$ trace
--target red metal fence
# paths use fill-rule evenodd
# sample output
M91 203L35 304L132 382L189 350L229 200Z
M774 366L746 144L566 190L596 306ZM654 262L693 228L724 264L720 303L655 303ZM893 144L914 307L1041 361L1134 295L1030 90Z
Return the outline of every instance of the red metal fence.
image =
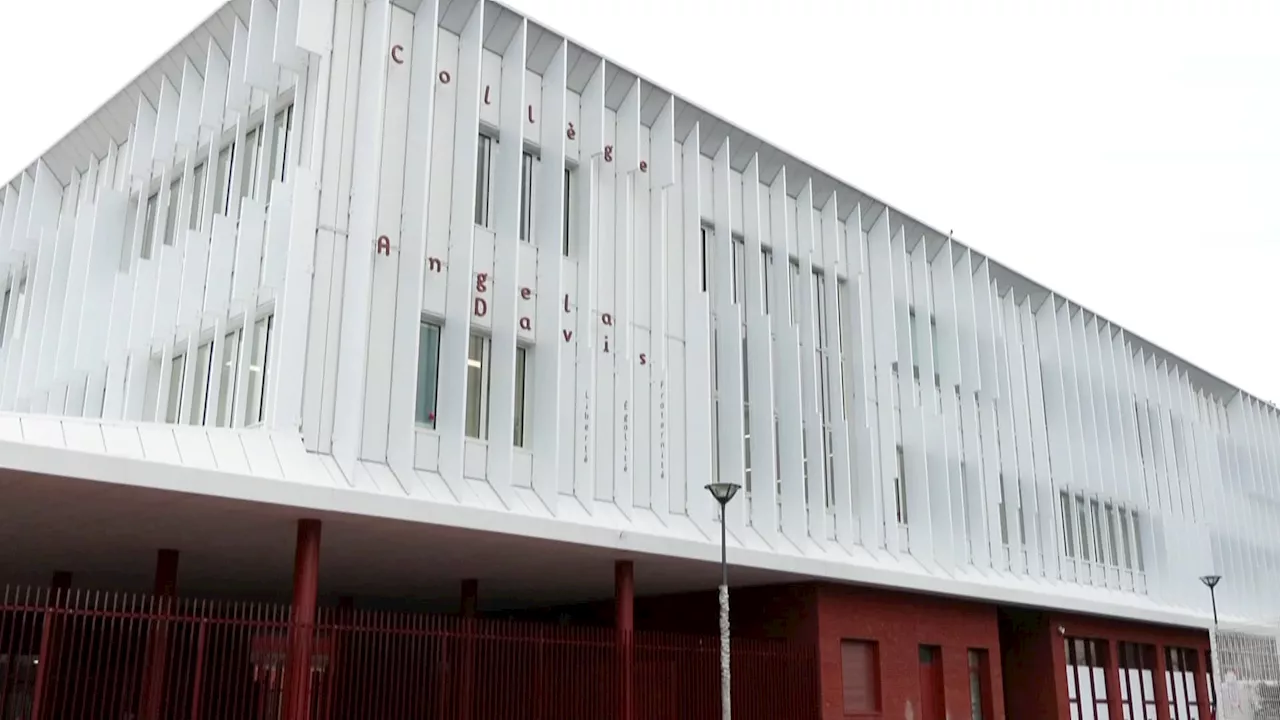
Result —
M641 632L621 638L611 629L579 628L452 616L325 609L320 612L315 628L293 628L285 605L171 599L94 591L8 588L0 592L0 720L129 719L236 720L282 718L283 688L297 633L311 633L309 717L318 720L429 718L456 720L709 720L720 717L718 638ZM740 720L815 719L819 716L818 661L815 649L783 642L734 639L732 647L733 713Z

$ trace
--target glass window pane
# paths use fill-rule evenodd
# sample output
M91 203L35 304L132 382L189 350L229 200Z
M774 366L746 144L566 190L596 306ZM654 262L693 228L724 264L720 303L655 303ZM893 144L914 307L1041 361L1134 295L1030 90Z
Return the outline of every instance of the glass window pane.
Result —
M239 348L242 330L238 329L226 334L222 343L218 410L215 420L216 427L229 427L229 420L232 416L238 374L236 368L238 362Z
M419 425L431 428L435 428L438 385L438 367L440 334L441 330L439 326L431 323L423 322L420 326L418 364L417 390L415 416L415 422Z
M150 194L146 202L144 220L143 233L140 256L145 259L150 259L152 255L152 246L157 219L158 207L158 192Z
M477 149L475 212L474 224L487 227L489 218L490 166L491 138L480 134Z
M187 420L190 425L202 425L204 421L205 406L210 378L210 366L212 343L206 342L198 347L195 363L192 401L190 407Z
M244 425L249 426L260 422L264 419L266 378L271 328L273 317L269 315L255 322L252 335L247 378L248 382L245 406Z
M181 178L174 180L170 185L167 200L163 244L170 246L174 245L176 239L177 221L180 200L181 186Z
M516 447L523 447L525 443L525 417L526 393L527 351L523 348L517 348L516 353L515 376L514 419L514 435L513 442Z
M571 169L566 167L564 174L563 224L562 254L567 258L570 254L570 234L572 225L571 200L573 189L573 174Z
M218 156L214 189L214 213L227 215L229 210L229 191L233 168L236 144L232 143L221 149Z
M202 230L204 193L205 193L206 172L205 163L200 163L193 169L190 195L191 199L188 229L195 230Z
M487 412L488 369L487 365L488 347L488 338L474 334L470 336L468 357L465 432L468 437L483 439L487 438Z
M172 359L169 370L169 383L165 417L165 423L177 423L180 416L183 378L186 362L186 354L181 354Z
M519 232L519 239L530 242L532 237L533 187L533 177L535 160L533 155L528 152L524 152L522 157L521 186L520 196L521 208Z

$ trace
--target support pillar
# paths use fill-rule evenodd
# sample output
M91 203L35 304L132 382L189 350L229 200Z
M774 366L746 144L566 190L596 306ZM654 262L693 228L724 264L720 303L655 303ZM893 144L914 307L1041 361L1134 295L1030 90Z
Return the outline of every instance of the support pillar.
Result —
M310 720L311 691L310 684L313 637L315 630L321 526L320 520L304 519L298 522L297 530L289 645L286 664L286 683L284 689L284 707L283 720Z
M1049 620L1047 630L1052 662L1054 696L1057 709L1057 717L1064 719L1072 718L1067 677L1068 667L1065 631L1051 615Z
M173 549L161 549L157 553L151 621L153 625L150 634L147 652L140 715L140 720L154 720L160 716L163 700L165 682L168 629L166 616L173 611L172 605L176 596L179 552Z
M58 631L60 626L54 609L66 603L71 585L72 575L69 571L57 571L53 574L47 602L48 609L44 615L33 692L30 719L39 720L46 714L44 710L48 688L52 678L57 660L55 651L58 646Z
M1217 709L1212 706L1208 682L1206 676L1209 666L1207 662L1208 648L1195 649L1195 664L1193 671L1197 702L1199 709L1198 717L1207 720L1213 720L1213 712Z
M1103 660L1109 717L1119 719L1124 718L1123 702L1121 698L1118 642L1114 638L1105 640L1105 656Z
M615 563L615 626L619 676L617 720L632 720L634 707L634 569L632 561L620 560Z
M1169 702L1169 694L1167 684L1167 666L1166 649L1164 645L1156 644L1154 648L1155 652L1155 659L1153 677L1153 687L1156 698L1156 720L1171 720Z

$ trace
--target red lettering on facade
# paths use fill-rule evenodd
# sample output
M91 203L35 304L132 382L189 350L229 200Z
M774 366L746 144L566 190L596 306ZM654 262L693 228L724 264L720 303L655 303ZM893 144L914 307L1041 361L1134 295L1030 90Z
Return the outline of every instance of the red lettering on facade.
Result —
M519 323L521 329L528 331L532 331L531 319L527 317L521 317Z
M609 345L609 341L607 337L603 339L603 352L607 353L610 352Z
M570 313L571 311L568 294L564 294L564 313Z
M613 162L613 145L606 145L604 148L604 154L603 152L605 162Z
M522 287L520 291L521 298L527 300L531 298L532 294L531 288L526 287Z
M432 257L428 257L428 269L433 272L442 272L442 261L438 258Z
M640 365L647 365L647 355L644 353L640 353L639 356Z
M574 140L576 137L576 130L573 123L569 121L567 130L566 135L569 140Z
M570 330L565 329L561 331L565 341L568 342L572 339L573 334L574 333Z
M441 70L438 75L438 78L441 84L449 84L452 80L450 73L446 70Z
M474 305L474 315L477 317L483 317L487 315L487 302L482 298L475 298Z
M647 173L648 168L647 161L641 160L639 164L639 168L642 173Z
M610 313L603 313L601 317L603 324L607 326L613 326L613 319Z
M390 54L393 61L397 64L403 64L403 60L401 56L403 49L403 45L396 44L391 48L391 52Z
M378 237L376 244L376 254L383 254L390 257L391 248L388 236L383 235Z
M483 99L483 104L490 105L491 103L490 95L491 91L491 86L486 85L484 90Z
M475 288L477 292L487 292L487 283L488 277L487 273L477 273Z
M527 106L527 110L528 122L532 124L535 123L534 115L533 111L533 107L531 104Z

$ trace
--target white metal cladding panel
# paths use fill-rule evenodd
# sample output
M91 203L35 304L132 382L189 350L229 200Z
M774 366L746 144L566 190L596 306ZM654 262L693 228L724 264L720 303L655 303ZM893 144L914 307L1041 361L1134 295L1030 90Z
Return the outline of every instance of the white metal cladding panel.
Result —
M437 27L438 3L424 3L416 15L383 1L253 0L223 34L130 101L131 127L61 180L42 162L0 191L0 289L25 298L5 304L0 341L0 408L133 420L165 419L172 394L184 419L192 416L197 392L247 403L253 320L275 313L265 415L267 428L301 432L308 450L336 453L347 482L371 490L620 524L653 522L715 538L715 507L701 487L710 480L751 480L751 491L729 508L729 528L739 544L836 557L884 548L893 564L913 559L947 574L969 567L1119 590L1204 609L1197 574L1221 571L1223 604L1262 614L1278 588L1280 417L1271 404L1202 384L1197 373L1062 297L1020 290L1007 271L952 240L925 236L895 211L845 196L795 162L784 166L684 102L492 3L457 3ZM443 325L436 428L413 428L421 316ZM487 440L466 438L468 346L472 329L489 338ZM218 454L194 435L134 435L129 448L207 466ZM484 223L476 224L479 135L492 139ZM526 353L526 445L515 448L518 348ZM170 360L210 350L208 377L170 375ZM237 448L244 469L283 472L251 443ZM287 138L273 135L274 118L293 102ZM359 461L390 463L391 471L357 471ZM525 150L533 156L531 191L523 180ZM238 155L221 170L221 150L233 143ZM233 349L229 373L213 371Z

